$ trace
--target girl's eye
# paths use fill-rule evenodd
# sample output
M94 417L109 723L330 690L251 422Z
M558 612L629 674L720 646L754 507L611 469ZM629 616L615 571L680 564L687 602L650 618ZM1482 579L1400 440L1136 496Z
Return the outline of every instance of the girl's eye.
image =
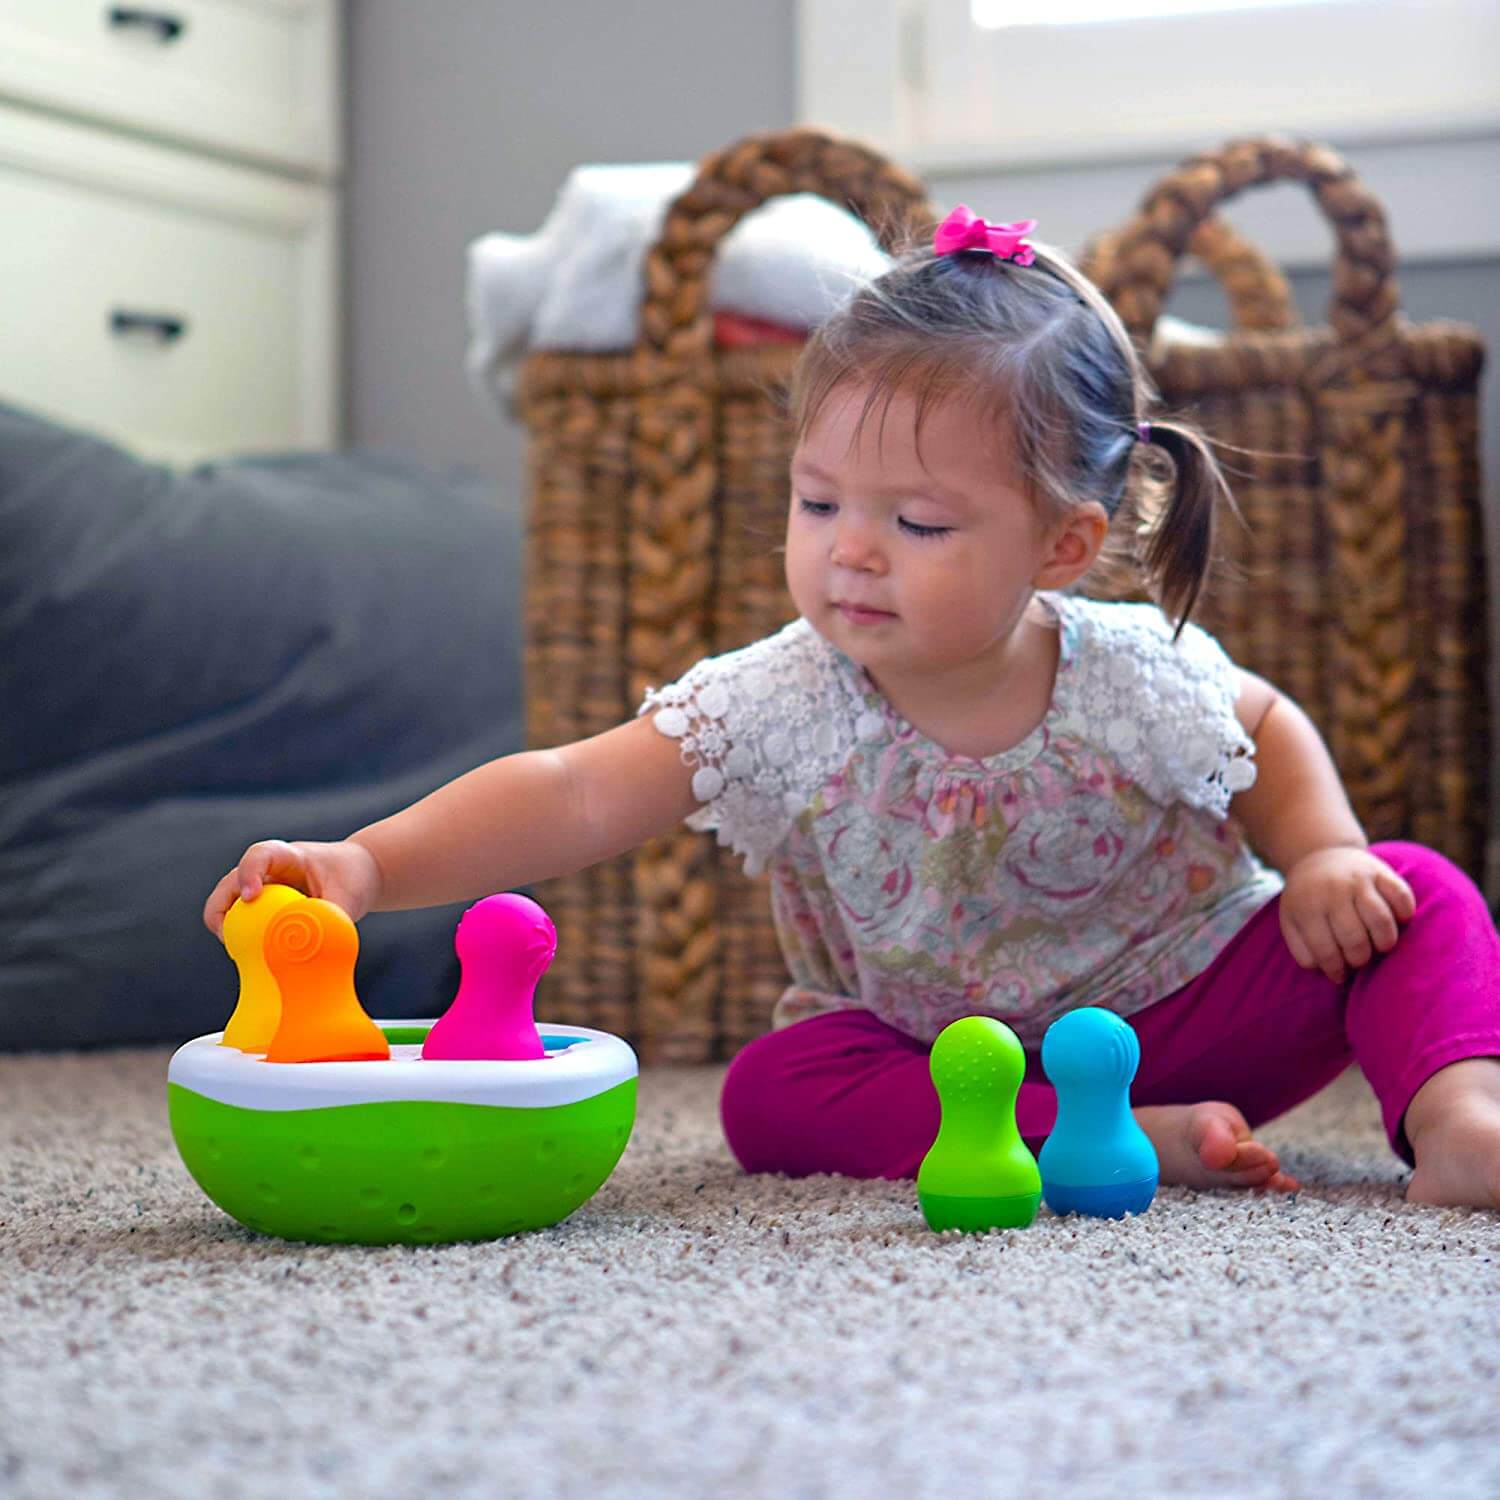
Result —
M899 523L903 530L914 536L924 538L934 538L943 536L949 533L953 528L944 526L928 526L902 519Z
M925 539L939 537L949 534L954 528L945 526L930 526L901 519L898 523L902 530L911 536ZM825 518L833 514L836 508L833 503L816 501L798 496L798 506L802 512L814 517Z
M820 517L830 515L834 509L832 503L812 501L804 497L799 497L799 509L807 514Z

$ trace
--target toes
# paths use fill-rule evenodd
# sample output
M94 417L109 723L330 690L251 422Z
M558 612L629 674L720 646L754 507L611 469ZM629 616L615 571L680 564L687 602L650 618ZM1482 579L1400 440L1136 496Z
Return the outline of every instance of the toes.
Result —
M1266 1187L1278 1175L1276 1164L1263 1162L1249 1167L1239 1167L1227 1174L1230 1184L1239 1187Z
M1273 1176L1264 1183L1259 1185L1258 1191L1286 1193L1295 1193L1302 1190L1302 1185L1300 1181L1286 1172L1278 1170Z
M1223 1171L1229 1168L1243 1149L1230 1122L1220 1115L1212 1114L1200 1118L1197 1123L1195 1146L1200 1160L1204 1167L1214 1171Z
M1279 1164L1274 1152L1258 1141L1248 1140L1239 1143L1234 1163L1235 1168L1244 1170L1269 1168L1273 1172Z
M1248 1177L1253 1179L1252 1185L1275 1191L1298 1191L1301 1186L1299 1181L1281 1170L1278 1155L1271 1149L1258 1141L1249 1141L1241 1144L1234 1164L1236 1181Z
M1229 1186L1268 1192L1296 1192L1302 1187L1299 1181L1281 1170L1279 1159L1275 1151L1252 1137L1249 1125L1233 1106L1222 1104L1204 1108L1193 1118L1190 1136L1202 1167Z

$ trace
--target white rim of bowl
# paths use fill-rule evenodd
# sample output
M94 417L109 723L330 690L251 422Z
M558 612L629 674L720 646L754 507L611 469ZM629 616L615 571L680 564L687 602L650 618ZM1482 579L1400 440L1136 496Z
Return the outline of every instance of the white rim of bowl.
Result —
M421 1059L419 1046L393 1043L389 1061L268 1063L263 1056L220 1045L222 1031L196 1038L176 1050L169 1064L167 1081L226 1105L265 1111L301 1110L367 1103L422 1101L541 1108L574 1103L597 1095L638 1075L638 1061L631 1046L616 1035L584 1027L538 1022L541 1034L578 1037L580 1041L535 1061L458 1061ZM375 1021L383 1029L431 1027L435 1022L424 1018Z

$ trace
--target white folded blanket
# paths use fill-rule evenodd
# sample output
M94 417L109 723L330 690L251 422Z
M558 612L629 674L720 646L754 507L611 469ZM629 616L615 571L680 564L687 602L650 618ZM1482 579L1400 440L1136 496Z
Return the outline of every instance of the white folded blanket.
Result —
M534 234L488 233L468 248L467 289L470 341L466 366L477 388L490 396L507 397L516 363L528 350L623 351L634 347L638 334L644 257L659 234L669 203L690 185L695 169L690 163L582 166L571 171L547 220ZM710 307L797 328L815 327L858 285L879 274L890 262L867 227L852 214L813 194L776 198L740 222L720 245L709 283Z

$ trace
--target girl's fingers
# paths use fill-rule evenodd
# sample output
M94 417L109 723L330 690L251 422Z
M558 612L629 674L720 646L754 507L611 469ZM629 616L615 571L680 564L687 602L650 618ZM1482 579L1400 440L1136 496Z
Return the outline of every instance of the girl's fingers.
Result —
M1341 982L1344 972L1344 960L1326 920L1318 918L1307 922L1287 922L1283 924L1283 933L1293 957L1299 966L1305 969L1321 969L1333 982Z
M224 917L237 900L254 901L267 883L282 882L305 890L312 883L305 858L301 850L283 840L261 841L249 847L236 867L221 878L212 891L203 909L204 924L222 941Z
M238 883L238 870L228 873L219 880L205 904L203 911L203 921L219 940L223 941L223 922L226 913L237 897Z
M1283 934L1295 962L1304 969L1311 969L1317 967L1317 963L1296 925L1289 921L1283 921Z
M1345 962L1338 942L1327 917L1320 916L1304 923L1302 929L1317 966L1335 983L1342 982L1345 974Z
M1377 888L1388 903L1398 922L1408 921L1415 912L1416 898L1409 884L1395 871L1385 867L1377 871L1374 878Z
M240 899L253 900L266 881L275 857L273 842L263 842L251 845L242 856L237 871L238 877L237 894Z
M311 895L323 895L317 866L310 857L309 847L281 840L259 841L247 848L237 865L218 882L204 906L203 917L205 923L222 942L224 918L236 900L254 901L268 883L283 883ZM333 898L348 911L352 906L352 894L341 891Z
M242 900L253 901L266 883L284 882L302 888L307 864L300 850L289 843L277 839L253 844L242 857L238 869L239 880L237 894Z
M1376 950L1382 953L1389 952L1396 944L1399 934L1398 921L1386 899L1374 888L1362 888L1356 893L1355 902L1356 908Z
M1330 913L1329 922L1340 951L1350 967L1357 969L1369 961L1373 953L1370 936L1355 902L1351 900L1348 904L1339 906Z

